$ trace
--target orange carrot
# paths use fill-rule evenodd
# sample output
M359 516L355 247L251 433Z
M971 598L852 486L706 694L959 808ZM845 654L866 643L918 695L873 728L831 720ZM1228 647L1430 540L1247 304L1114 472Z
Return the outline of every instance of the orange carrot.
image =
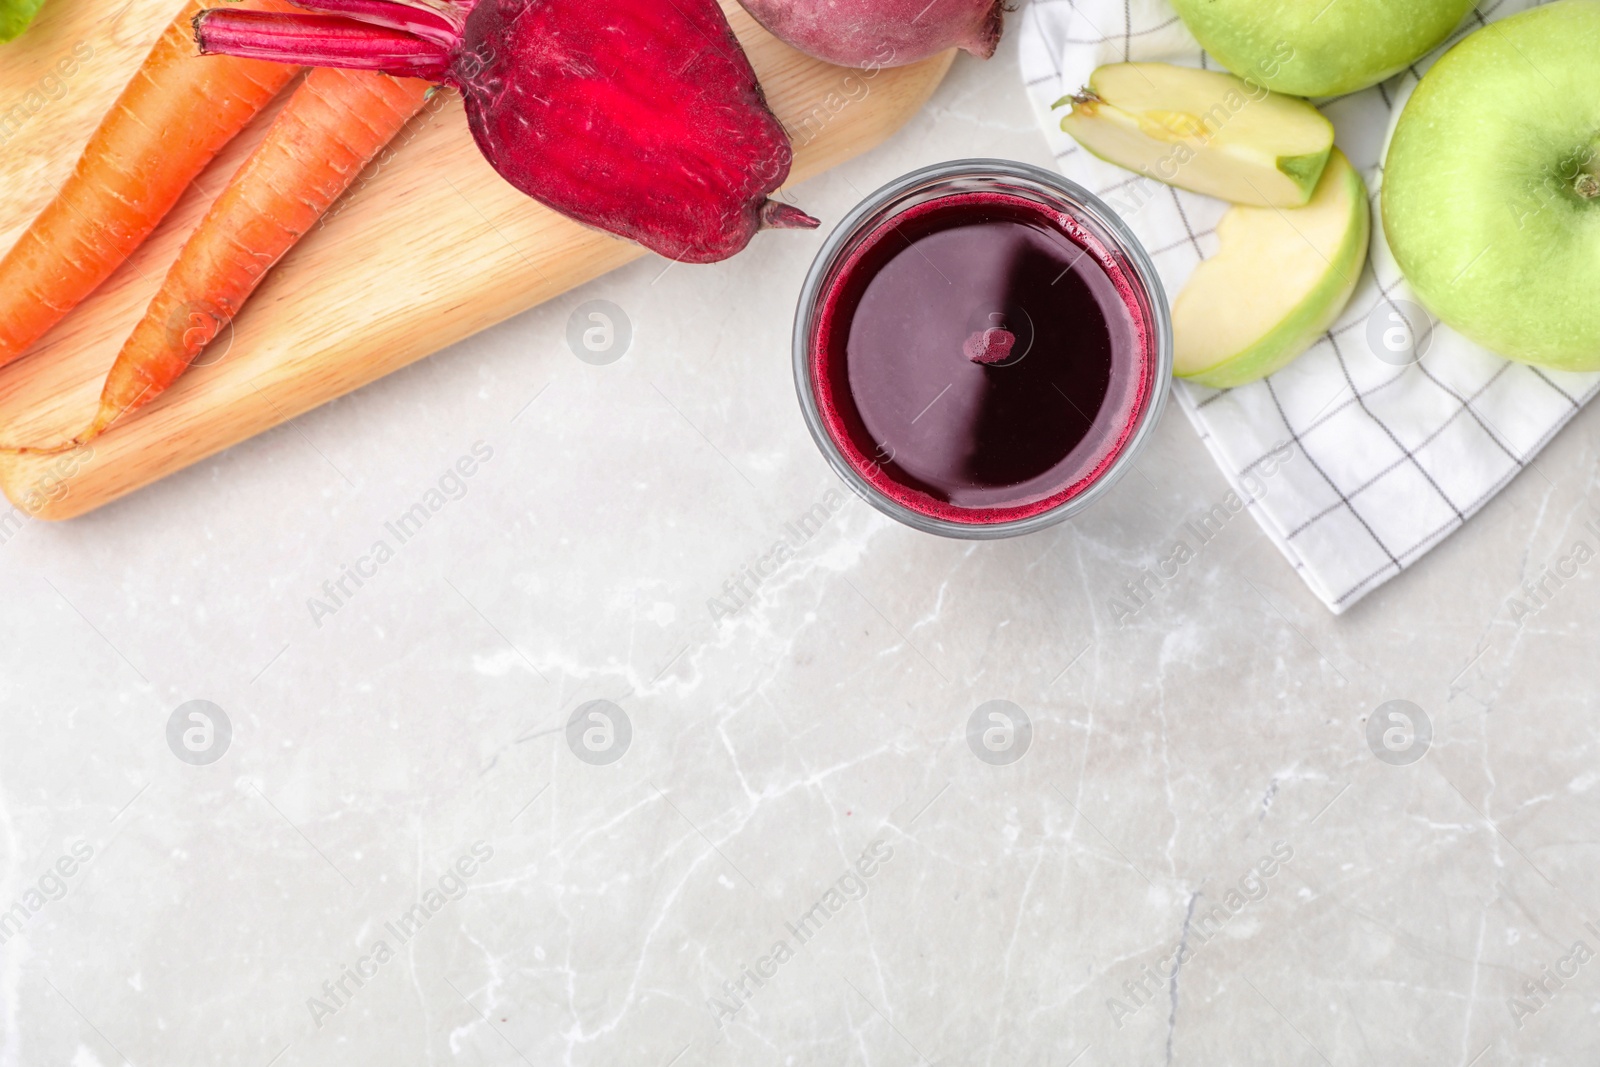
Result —
M295 66L229 57L200 56L193 38L192 20L206 4L191 0L164 33L87 144L72 175L0 263L0 367L14 360L88 295L139 246L208 163L299 71ZM254 6L271 11L293 10L280 0L262 0Z
M279 114L260 145L230 181L182 249L156 296L124 345L108 375L92 427L73 444L96 438L120 416L144 406L160 395L235 316L270 269L352 184L366 165L423 106L431 86L427 81L320 67L311 72Z

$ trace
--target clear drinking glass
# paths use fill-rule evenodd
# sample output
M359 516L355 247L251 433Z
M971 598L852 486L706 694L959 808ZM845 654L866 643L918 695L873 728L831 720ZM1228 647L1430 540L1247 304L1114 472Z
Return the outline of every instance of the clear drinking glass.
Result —
M1132 464L1157 422L1170 390L1172 347L1170 312L1156 271L1138 240L1108 206L1086 190L1052 172L1022 163L995 159L967 159L938 164L906 174L874 192L854 208L826 239L804 282L793 326L793 364L799 400L809 431L835 472L859 495L882 512L915 529L944 536L971 539L994 539L1028 533L1060 522L1102 497ZM1071 495L1046 509L1022 518L994 520L974 513L970 522L921 511L890 496L869 479L858 449L838 440L820 408L817 380L824 357L818 353L818 326L821 313L853 253L880 228L911 209L935 199L974 192L996 192L1033 201L1052 212L1066 215L1099 245L1131 283L1146 342L1142 371L1149 379L1110 460Z

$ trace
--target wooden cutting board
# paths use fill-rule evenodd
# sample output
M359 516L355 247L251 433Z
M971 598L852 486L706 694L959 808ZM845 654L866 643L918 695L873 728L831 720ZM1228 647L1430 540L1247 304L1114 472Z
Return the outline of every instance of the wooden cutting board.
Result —
M19 510L37 518L60 519L82 514L646 254L640 247L571 222L518 193L495 174L471 142L459 100L452 95L422 114L395 142L392 159L374 166L265 281L234 325L166 395L86 448L63 456L0 456L0 487ZM161 31L182 7L181 0L50 0L33 29L0 50L0 250L10 246L70 172L83 145ZM23 359L0 370L0 439L9 444L67 440L91 420L106 371L204 209L264 133L268 112L218 158L139 252ZM945 73L953 52L906 67L867 72L847 70L806 57L763 31L731 0L722 0L775 112L792 134L796 151L791 181L804 180L886 139L921 107Z

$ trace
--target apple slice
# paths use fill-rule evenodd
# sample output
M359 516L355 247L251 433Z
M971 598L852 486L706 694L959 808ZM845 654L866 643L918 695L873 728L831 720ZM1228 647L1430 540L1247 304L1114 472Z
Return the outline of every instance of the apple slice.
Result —
M1071 104L1071 111L1061 119L1061 128L1097 157L1168 184L1241 204L1297 208L1310 200L1334 142L1332 124L1305 100L1272 92L1229 74L1158 63L1122 63L1096 68L1084 90L1053 105Z
M1172 305L1175 375L1218 389L1241 385L1272 374L1306 349L1336 320L1350 298L1364 267L1370 231L1368 195L1362 179L1341 152L1334 148L1310 203L1295 209L1243 206L1232 207L1218 224L1219 251L1198 266Z

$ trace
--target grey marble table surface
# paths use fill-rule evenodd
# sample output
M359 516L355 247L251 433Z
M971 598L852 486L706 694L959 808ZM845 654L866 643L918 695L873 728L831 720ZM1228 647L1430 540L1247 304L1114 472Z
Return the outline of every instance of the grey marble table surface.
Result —
M646 259L79 521L7 530L0 566L0 1065L694 1065L1574 1064L1600 1056L1600 801L1597 565L1590 563L1600 416L1587 410L1504 493L1424 561L1337 620L1323 610L1246 515L1235 517L1130 619L1110 607L1228 487L1174 406L1128 479L1074 521L999 544L947 542L900 528L842 490L807 436L794 397L787 344L794 299L821 234L765 233L736 260L703 268ZM827 227L879 183L927 162L985 154L1050 165L1007 43L988 64L962 56L928 107L888 144L794 191ZM596 366L568 348L568 319L595 299L622 309L632 333L621 359Z

